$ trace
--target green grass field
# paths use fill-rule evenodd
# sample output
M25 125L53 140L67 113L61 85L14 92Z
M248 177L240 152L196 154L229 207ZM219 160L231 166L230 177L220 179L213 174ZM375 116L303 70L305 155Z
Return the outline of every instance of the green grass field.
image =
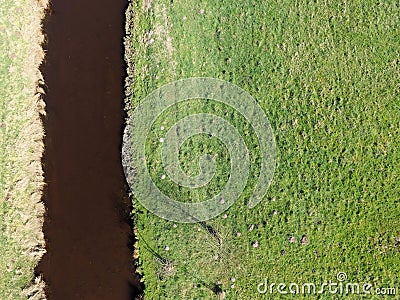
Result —
M39 112L43 111L43 105L40 99L40 90L37 83L41 78L38 67L43 58L41 43L43 39L41 32L41 23L46 1L10 0L0 0L0 134L0 299L42 299L43 284L39 278L33 279L34 275L33 270L44 251L44 240L42 232L42 220L44 208L41 202L41 189L43 185L41 158L43 147L42 139L43 133Z
M217 139L200 134L184 143L179 154L182 167L190 176L198 173L197 158L204 153L218 153L216 177L207 186L196 189L181 188L167 178L161 179L163 173L160 154L163 133L182 117L198 112L214 113L232 123L243 136L251 155L250 179L243 194L235 204L222 215L204 224L177 224L161 219L149 212L136 201L134 215L137 230L140 272L143 276L147 299L215 299L218 290L224 291L227 299L265 299L269 296L259 294L256 287L267 278L269 283L320 283L336 280L336 273L347 273L347 282L372 284L374 288L395 287L400 294L400 181L400 9L398 1L274 1L179 0L175 1L155 0L151 1L133 1L127 13L129 35L125 44L130 80L127 89L131 110L150 92L168 82L189 77L212 77L226 80L244 89L256 99L267 115L274 131L278 150L278 162L273 182L264 200L255 209L248 209L246 205L260 171L258 164L259 152L254 134L247 121L230 108L209 101L207 105L194 100L172 108L158 118L147 141L149 170L153 179L164 193L178 200L202 201L222 189L229 175L229 154ZM325 293L318 295L301 295L297 297L331 299L334 295ZM205 226L210 226L218 234L212 235ZM285 297L275 292L274 298Z

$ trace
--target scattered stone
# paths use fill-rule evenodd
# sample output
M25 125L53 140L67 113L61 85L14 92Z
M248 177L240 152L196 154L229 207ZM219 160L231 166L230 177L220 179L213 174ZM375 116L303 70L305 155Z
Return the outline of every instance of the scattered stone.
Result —
M167 176L163 174L162 176L161 174L161 178L163 181L166 177Z
M222 198L221 197L220 203L223 204L225 203L225 200Z
M258 241L254 241L252 244L252 247L255 248L259 247L259 242Z
M170 250L169 246L165 246L165 251L169 251Z
M295 237L291 236L292 237L288 237L290 238L288 239L290 243L295 243L296 241Z
M286 253L286 251L285 250L281 250L281 254L283 257Z
M200 12L200 14L204 14L205 10L203 9L201 9Z
M227 214L224 214L223 217L225 220L227 218Z
M221 292L220 290L217 294L217 298L218 300L222 300L225 299L226 295L225 297L225 292L221 290Z
M176 228L177 228L177 224L173 224L173 227Z
M309 241L308 240L307 235L304 234L301 239L300 243L305 245L309 245Z
M166 128L163 126L161 126L160 129L163 130Z
M251 224L249 228L249 231L252 231L254 228L254 224Z
M236 280L235 276L234 278L233 276L231 279L232 282L235 282Z
M237 232L237 237L240 237L241 236L241 232Z

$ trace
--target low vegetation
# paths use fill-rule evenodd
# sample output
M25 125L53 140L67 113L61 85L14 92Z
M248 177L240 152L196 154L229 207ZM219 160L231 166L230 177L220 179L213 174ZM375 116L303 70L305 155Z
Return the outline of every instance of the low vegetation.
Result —
M258 293L257 286L267 278L270 283L320 283L336 280L336 273L346 272L348 282L370 282L375 287L400 287L400 220L399 216L400 124L400 11L397 1L269 1L185 0L169 1L161 0L147 1L133 0L127 12L126 58L128 63L127 104L131 111L152 91L166 83L188 77L213 77L229 81L250 93L265 111L274 130L278 151L278 163L273 182L264 200L255 209L248 209L245 204L255 184L255 176L251 176L244 193L230 209L215 219L198 224L178 224L158 218L135 201L134 217L138 241L139 271L143 276L147 299L208 299L225 297L229 299L254 299L265 297ZM198 173L197 157L205 153L218 153L217 176L207 186L192 190L179 187L163 175L160 152L163 133L182 117L197 112L215 113L232 123L242 134L251 154L251 174L256 175L259 170L257 163L258 151L251 128L234 110L208 101L207 106L194 100L172 108L159 116L148 139L147 147L149 170L153 179L162 191L180 201L200 201L222 189L229 175L229 158L226 150L218 140L205 135L196 136L182 145L180 159L183 168L190 176Z
M39 114L43 112L43 104L40 98L41 92L39 86L41 75L38 68L44 56L41 46L43 39L41 31L41 23L47 1L9 0L0 0L0 114L0 250L0 299L41 299L43 292L43 282L38 278L33 278L33 270L44 251L44 240L42 230L43 205L40 201L43 184L41 161L43 146L42 142L43 131Z

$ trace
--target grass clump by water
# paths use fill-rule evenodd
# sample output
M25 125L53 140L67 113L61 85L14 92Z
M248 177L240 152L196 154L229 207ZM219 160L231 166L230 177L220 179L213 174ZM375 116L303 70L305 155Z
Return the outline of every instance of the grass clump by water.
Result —
M0 7L0 151L0 299L42 299L44 285L39 278L33 279L34 275L33 269L44 252L44 239L42 231L42 222L44 207L41 202L41 192L43 184L41 161L43 146L42 142L43 131L39 114L44 111L40 96L41 92L37 85L41 79L41 75L38 69L44 55L41 46L43 39L41 31L41 22L47 3L46 1L10 0L0 0Z
M226 107L214 106L212 111L232 123L241 133L251 154L251 175L244 193L230 209L215 219L199 224L177 224L161 219L147 211L136 200L134 214L138 240L139 262L148 298L179 299L210 299L223 293L227 299L258 299L266 296L258 293L257 286L267 278L270 283L321 283L336 280L336 273L346 272L349 282L370 282L375 287L399 287L400 259L399 177L400 163L400 82L400 12L397 1L380 2L364 0L347 2L331 1L228 1L222 0L154 1L133 1L127 12L126 58L129 66L128 105L132 110L152 91L166 83L188 77L213 77L229 81L250 93L267 114L274 131L278 150L278 163L273 182L264 200L255 209L247 209L245 204L252 192L259 170L258 164L259 154L251 129L245 120ZM177 200L203 201L221 190L229 175L229 158L223 146L214 139L199 135L183 144L180 153L181 167L190 175L197 175L197 157L205 153L217 153L220 158L216 172L218 176L207 186L192 190L177 186L163 175L160 154L162 143L157 142L166 130L186 114L208 112L211 106L192 101L183 107L176 106L158 118L148 139L147 150L150 174L160 190Z

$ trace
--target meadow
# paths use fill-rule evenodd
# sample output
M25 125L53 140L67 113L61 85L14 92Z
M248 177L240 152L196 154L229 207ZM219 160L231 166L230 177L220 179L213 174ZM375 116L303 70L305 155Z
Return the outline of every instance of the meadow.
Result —
M135 198L133 214L137 241L136 255L148 299L213 299L224 294L227 299L260 299L268 297L257 292L257 286L266 279L271 283L320 283L337 280L338 272L346 272L348 282L371 283L373 288L386 287L400 288L400 201L400 143L399 139L400 117L400 11L398 2L365 0L349 1L242 1L210 0L136 1L131 1L127 14L125 54L128 65L127 108L132 111L149 93L167 83L184 78L197 77L219 78L235 84L253 96L264 110L273 129L278 150L275 176L266 196L255 208L249 209L246 205L260 171L257 139L249 123L231 108L217 103L192 100L172 107L157 118L147 139L146 149L149 173L162 192L178 201L202 201L221 190L229 177L230 158L226 148L214 137L199 135L186 141L180 149L179 158L183 170L191 177L199 173L198 160L200 155L217 153L216 175L208 185L194 189L181 187L163 175L160 140L171 126L184 117L196 113L213 113L230 122L241 134L249 150L251 164L249 180L242 195L227 211L214 219L193 224L181 224L161 219L148 211ZM314 296L320 299L331 299L333 294L326 293ZM275 292L274 298L285 297Z
M42 78L38 68L43 59L44 55L41 45L44 39L41 30L41 23L47 1L9 0L0 0L0 143L0 299L42 299L44 283L38 277L34 279L34 268L44 252L44 240L42 229L44 207L41 201L43 182L41 159L43 148L42 138L44 134L40 117L44 112L44 105L41 99L41 90L39 86Z

